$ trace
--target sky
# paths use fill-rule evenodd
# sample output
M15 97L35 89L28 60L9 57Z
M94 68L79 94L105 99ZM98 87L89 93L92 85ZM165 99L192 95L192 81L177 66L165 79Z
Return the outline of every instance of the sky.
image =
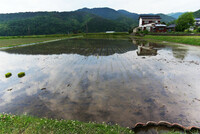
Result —
M73 11L82 8L86 7L90 8L101 7L108 7L112 8L116 10L122 9L135 13L166 13L164 14L175 12L177 12L196 11L200 9L200 0L0 0L0 13L13 13L17 12L42 11Z

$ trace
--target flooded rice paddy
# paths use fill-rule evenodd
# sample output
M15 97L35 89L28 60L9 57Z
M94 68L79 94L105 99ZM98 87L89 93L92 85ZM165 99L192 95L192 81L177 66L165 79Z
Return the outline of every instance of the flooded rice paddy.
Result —
M163 120L188 126L195 125L200 127L200 51L200 47L179 45L164 45L128 40L81 39L69 39L45 44L15 48L0 51L0 113L25 114L34 116L85 121L105 122L111 124L119 124L126 127L132 127L136 122L159 121ZM24 72L27 74L21 79L16 75L20 72ZM9 72L13 73L10 78L5 78L5 74Z

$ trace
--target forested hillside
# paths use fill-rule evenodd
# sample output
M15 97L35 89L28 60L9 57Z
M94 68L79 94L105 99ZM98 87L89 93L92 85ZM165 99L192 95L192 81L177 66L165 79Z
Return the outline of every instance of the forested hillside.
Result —
M194 17L196 18L200 18L200 10L199 10L195 12L194 13Z
M173 13L167 14L167 15L172 17L178 19L179 17L180 16L186 12L175 12L177 13Z
M105 19L95 15L83 12L76 11L74 12L31 12L25 13L5 14L1 14L0 17L0 36L18 35L49 34L65 34L69 33L88 32L103 32L111 30L116 31L127 31L130 27L130 25L124 24L116 21Z
M87 8L82 8L84 9L79 9L78 11L89 13L100 17L105 19L112 20L116 22L121 23L127 27L133 27L138 25L138 17L136 18L132 18L128 16L127 16L120 12L110 8L95 8L91 9Z
M81 11L93 14L101 17L106 19L117 20L119 22L123 22L125 24L129 24L130 26L130 23L137 25L138 23L138 21L140 14L134 13L129 12L125 10L119 10L117 11L113 9L107 8L95 8L91 9L87 8L82 8L84 9L80 9L77 11ZM176 19L172 17L164 14L144 14L147 15L159 15L161 17L161 21L167 23L175 20ZM143 13L142 15L144 15Z
M130 29L138 25L139 14L133 13L123 10L119 10L117 11L113 9L107 8L96 8L92 9L84 8L76 11L68 12L30 12L20 13L4 14L0 14L0 36L24 35L28 35L49 34L63 34L83 32L103 32L107 31L126 32ZM163 14L159 14L164 22L169 22L175 19L174 18Z

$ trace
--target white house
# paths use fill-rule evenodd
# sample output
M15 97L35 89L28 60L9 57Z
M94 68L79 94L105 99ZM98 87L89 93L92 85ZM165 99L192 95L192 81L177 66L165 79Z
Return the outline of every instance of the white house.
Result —
M161 17L157 15L141 15L139 18L139 27L143 32L143 30L147 30L151 32L165 32L167 31L166 26L167 25L161 24Z
M156 23L156 24L161 22L161 20L160 16L156 15L141 15L139 18L139 27L143 27L141 26L152 23Z

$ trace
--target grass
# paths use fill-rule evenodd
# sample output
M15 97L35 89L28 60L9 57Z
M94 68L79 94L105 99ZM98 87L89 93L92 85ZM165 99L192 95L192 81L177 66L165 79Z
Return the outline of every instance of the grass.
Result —
M44 134L42 133L58 134L62 134L66 133L73 134L134 134L134 133L131 129L127 128L120 127L119 125L109 125L104 123L100 124L92 122L87 123L71 120L60 120L43 118L39 118L25 115L19 116L8 114L0 114L0 133L8 133L17 134L21 133L26 134L33 133ZM169 133L164 133L167 134L182 134L179 132L167 132Z
M11 133L16 134L21 133L25 134L34 133L39 133L44 134L42 133L61 134L67 133L74 134L133 134L134 132L127 128L123 128L118 125L113 125L113 126L105 124L106 123L101 124L93 123L85 123L77 121L69 120L68 121L64 120L56 120L44 118L39 118L28 116L18 116L6 114L1 114L0 117L0 133Z
M150 41L164 41L178 43L187 44L200 46L200 36L157 36L147 35L141 38L146 39Z

